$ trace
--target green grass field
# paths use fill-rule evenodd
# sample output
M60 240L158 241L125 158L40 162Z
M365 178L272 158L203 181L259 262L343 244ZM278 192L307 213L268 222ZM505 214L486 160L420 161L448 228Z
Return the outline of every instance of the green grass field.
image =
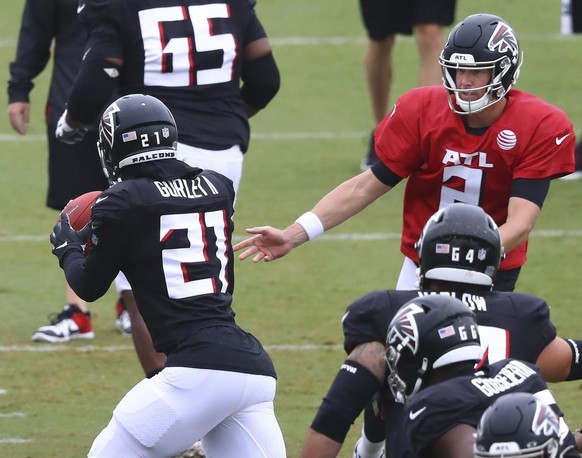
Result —
M114 330L114 291L92 305L96 337L93 341L56 345L32 345L30 334L64 304L64 280L47 238L58 215L44 207L47 161L42 115L50 71L46 70L37 80L32 99L33 117L28 135L16 138L6 118L0 124L0 311L0 458L68 458L84 456L97 433L105 426L118 399L143 376L129 338L122 337ZM237 203L237 237L244 236L244 228L259 225L285 226L335 185L358 172L372 122L362 68L365 41L356 1L320 0L260 0L257 9L270 36L282 76L282 89L269 108L252 120L253 136ZM402 259L398 249L402 185L355 218L316 241L269 265L237 261L237 286L234 307L241 325L258 336L269 349L280 375L276 407L290 457L298 457L304 435L329 384L343 359L340 319L348 303L369 290L394 287ZM582 182L554 182L530 243L529 260L520 277L517 290L540 295L552 305L552 315L561 336L582 338L579 261L582 257ZM537 94L564 109L570 116L578 134L582 130L581 37L564 37L559 34L560 2L543 0L458 1L457 19L480 10L502 15L515 27L526 55L518 87ZM9 61L13 60L23 0L5 2L0 20L0 79L7 82ZM417 49L411 38L400 38L396 50L393 98L416 85ZM582 383L574 382L552 386L572 428L582 427L582 413L578 407ZM355 424L341 456L349 458L361 425ZM384 234L369 240L349 240L348 234Z

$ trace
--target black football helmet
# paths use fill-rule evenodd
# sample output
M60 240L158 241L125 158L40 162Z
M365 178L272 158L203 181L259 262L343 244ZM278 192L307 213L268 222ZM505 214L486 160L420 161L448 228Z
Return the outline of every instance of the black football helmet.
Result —
M500 457L557 458L560 447L560 424L556 413L545 403L530 393L512 393L499 397L483 414L477 429L474 456L479 458Z
M455 112L461 114L476 113L496 103L508 93L518 78L522 61L522 55L516 33L503 18L488 14L475 14L469 16L454 27L450 33L439 59L443 74L443 82L449 97L449 106ZM491 69L491 78L488 84L480 88L460 89L456 87L456 72L458 68L469 69ZM463 92L477 90L486 89L485 95L474 101L464 101L458 95Z
M169 109L159 100L152 96L140 94L131 94L117 99L104 111L99 126L99 136L97 145L104 172L111 183L118 181L120 170L125 167L155 160L172 159L176 157L177 139L178 135L175 120Z
M406 402L420 390L425 379L432 370L463 361L480 362L482 355L477 325L473 312L459 300L451 296L434 294L417 298L409 301L402 306L389 325L386 343L385 358L388 368L388 385L397 402Z
M419 285L421 289L425 286L425 279L431 279L492 287L494 277L504 256L499 230L495 222L481 207L463 203L454 203L438 211L428 220L418 241L415 246L419 256Z

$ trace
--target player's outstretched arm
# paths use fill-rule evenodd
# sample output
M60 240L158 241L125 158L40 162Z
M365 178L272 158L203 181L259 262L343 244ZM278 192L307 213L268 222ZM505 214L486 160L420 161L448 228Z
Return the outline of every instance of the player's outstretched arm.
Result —
M247 230L248 233L256 235L235 245L232 249L236 251L247 248L244 252L239 255L239 259L244 260L252 255L255 263L263 260L267 262L277 259L285 255L294 248L321 235L325 231L334 227L360 212L379 197L389 191L391 187L384 184L374 176L370 169L342 183L320 200L311 211L305 213L283 231L269 226L255 227Z
M234 245L233 250L237 251L247 248L239 256L240 261L252 256L255 263L262 261L269 262L284 256L294 248L300 245L308 240L307 233L300 224L295 223L283 230L267 226L256 227L247 229L247 233L256 235Z

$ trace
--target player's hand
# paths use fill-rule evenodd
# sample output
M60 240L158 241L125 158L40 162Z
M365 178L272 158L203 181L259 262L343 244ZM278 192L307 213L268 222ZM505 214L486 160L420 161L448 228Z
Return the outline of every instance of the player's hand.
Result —
M10 123L13 129L20 134L23 135L25 134L29 124L30 103L26 102L14 102L9 104L7 110Z
M67 110L65 110L59 119L55 133L56 138L64 143L72 145L77 143L83 140L88 130L86 127L73 127L68 124L67 119Z
M59 262L60 264L65 253L70 250L78 250L83 254L84 246L91 236L92 231L91 224L89 223L79 231L75 231L70 225L68 215L63 211L50 236L50 241L53 246L52 253L59 258Z
M264 226L247 229L248 233L256 235L234 245L232 250L237 251L246 248L248 249L239 255L239 260L244 260L249 257L254 255L253 262L257 263L263 260L266 262L272 261L286 255L293 247L290 239L285 232L285 231L268 226Z

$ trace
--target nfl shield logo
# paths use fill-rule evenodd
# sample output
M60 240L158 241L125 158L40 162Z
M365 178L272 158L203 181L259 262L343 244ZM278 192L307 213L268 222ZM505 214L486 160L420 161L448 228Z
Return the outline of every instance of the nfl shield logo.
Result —
M169 132L169 128L165 127L163 127L162 130L162 135L164 138L168 138L170 134Z
M483 261L486 257L486 250L484 249L480 249L477 256L480 261Z

